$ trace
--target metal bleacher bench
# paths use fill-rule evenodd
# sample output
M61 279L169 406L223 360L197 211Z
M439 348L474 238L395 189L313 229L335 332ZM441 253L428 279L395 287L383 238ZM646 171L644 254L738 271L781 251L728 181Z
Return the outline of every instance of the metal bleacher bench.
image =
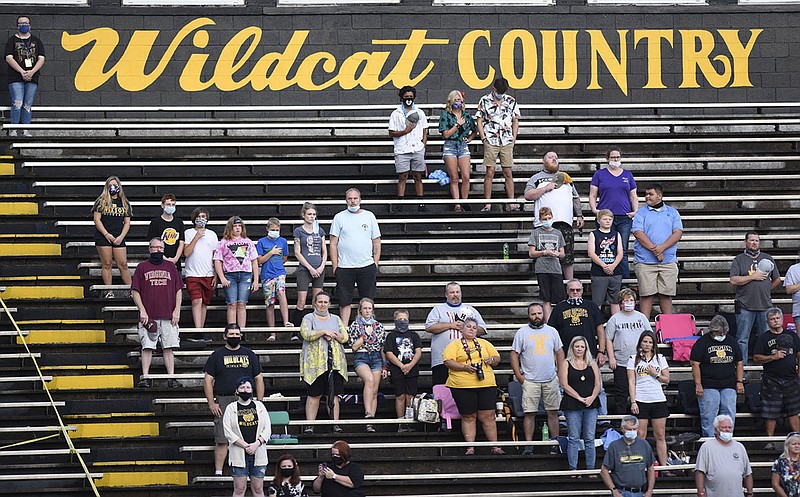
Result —
M268 411L272 428L282 429L283 432L279 438L270 438L267 444L276 445L298 444L297 438L288 436L288 427L290 423L290 417L288 411ZM193 421L191 422L167 422L165 426L172 429L189 428L213 428L214 421Z

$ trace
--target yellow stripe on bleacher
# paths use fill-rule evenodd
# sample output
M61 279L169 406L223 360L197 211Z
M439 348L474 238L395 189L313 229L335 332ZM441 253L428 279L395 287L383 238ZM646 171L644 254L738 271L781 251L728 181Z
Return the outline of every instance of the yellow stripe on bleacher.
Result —
M37 194L29 193L11 193L9 194L0 194L0 200L3 199L15 199L24 198L26 199L31 198L35 198Z
M0 175L5 176L13 176L15 173L15 165L12 161L11 163L7 162L0 162Z
M90 423L77 425L77 430L73 432L69 432L70 438L126 438L152 436L159 436L159 423L150 423L142 422L140 423Z
M38 203L34 202L0 202L0 215L38 215Z
M60 234L52 233L15 233L11 234L0 234L0 239L7 239L30 238L58 238Z
M116 461L94 462L93 467L109 467L132 466L176 465L184 465L187 463L182 460L139 460L135 461Z
M106 339L106 334L105 330L29 330L29 334L26 339L27 343L43 344L68 343L105 343ZM18 344L22 343L21 338L17 337Z
M96 481L97 487L129 487L171 485L188 486L188 473L184 472L143 472L104 472L104 477Z
M43 276L18 276L0 277L0 281L56 281L79 280L82 278L78 275L47 275Z
M133 375L127 374L118 374L116 375L84 375L62 376L54 376L52 380L48 385L51 390L59 390L110 389L128 389L133 388Z
M18 299L84 299L84 288L81 286L7 286L2 298L9 300Z
M126 370L131 368L126 365L60 365L58 366L42 366L39 368L43 371L56 371L60 370L69 371L93 370L97 371L102 370Z
M61 244L48 243L4 243L0 245L0 257L14 257L37 256L61 256ZM2 208L2 204L0 204L0 209Z
M142 417L155 417L155 412L115 412L113 413L99 413L79 414L63 415L64 419L76 420L85 419L108 419L119 418Z
M79 320L61 319L46 319L44 320L33 320L17 321L17 325L23 325L27 326L34 325L51 325L55 324L68 325L78 325L101 324L105 322L103 319L83 319Z

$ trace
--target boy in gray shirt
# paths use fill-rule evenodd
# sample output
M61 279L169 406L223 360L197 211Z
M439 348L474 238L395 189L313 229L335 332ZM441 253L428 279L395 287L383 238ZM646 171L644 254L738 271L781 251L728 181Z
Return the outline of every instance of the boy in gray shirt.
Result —
M539 211L539 218L542 226L533 229L528 242L530 257L535 260L534 268L539 288L540 297L544 303L544 321L548 321L552 309L552 305L566 299L566 294L564 285L560 260L565 257L565 241L561 232L552 226L553 213L549 207L542 207Z

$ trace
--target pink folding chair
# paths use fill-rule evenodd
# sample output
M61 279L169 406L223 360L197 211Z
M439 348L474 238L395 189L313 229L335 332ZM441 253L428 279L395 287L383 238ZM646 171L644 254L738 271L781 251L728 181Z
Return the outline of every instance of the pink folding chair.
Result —
M452 430L452 420L461 418L450 390L447 386L441 384L439 385L433 385L433 391L434 399L441 403L441 408L440 415L446 422L446 426L448 430Z
M655 319L655 328L657 337L661 343L668 343L671 339L691 337L696 335L697 330L694 316L691 314L658 314Z

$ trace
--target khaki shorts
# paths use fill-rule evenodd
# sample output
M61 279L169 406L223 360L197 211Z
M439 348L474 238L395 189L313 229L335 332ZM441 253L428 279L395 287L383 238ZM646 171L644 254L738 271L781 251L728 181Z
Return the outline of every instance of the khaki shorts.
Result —
M180 347L179 330L178 326L173 326L170 319L160 319L156 321L158 325L158 330L155 337L151 337L149 333L139 324L137 330L142 349L156 350L158 342L161 342L162 349L171 349Z
M526 380L522 385L523 394L522 395L522 405L524 413L535 413L539 411L540 400L544 401L545 410L554 411L559 409L561 401L560 384L556 375L551 381L542 383Z
M678 269L677 262L666 264L652 264L634 263L634 267L638 282L639 288L639 295L643 297L652 296L658 294L668 296L675 296L677 292L677 288Z
M219 405L222 413L222 416L214 418L214 439L216 444L225 444L229 443L224 433L224 426L223 422L224 414L228 405L237 401L237 396L215 396L215 399Z
M512 143L500 146L496 146L486 143L484 146L484 156L483 165L487 168L496 166L496 161L499 155L500 161L501 168L511 168L513 165L513 154L514 144Z

